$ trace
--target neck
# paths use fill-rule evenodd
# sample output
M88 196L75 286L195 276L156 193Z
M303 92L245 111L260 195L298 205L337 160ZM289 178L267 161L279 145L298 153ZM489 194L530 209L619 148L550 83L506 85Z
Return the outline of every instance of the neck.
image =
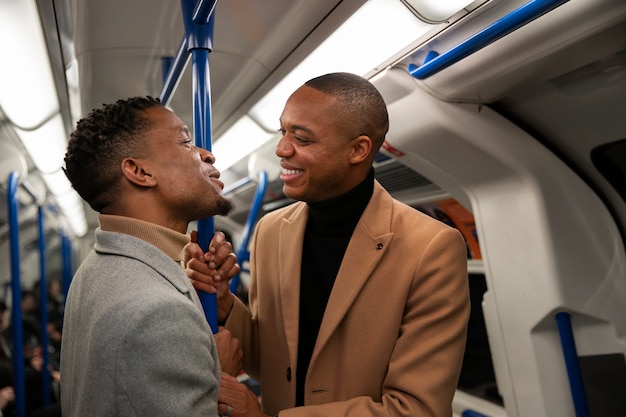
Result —
M365 179L359 184L347 192L337 197L327 201L308 204L309 208L309 222L315 225L315 227L325 229L332 233L340 233L345 229L349 230L353 229L372 196L374 180L374 170L372 169Z

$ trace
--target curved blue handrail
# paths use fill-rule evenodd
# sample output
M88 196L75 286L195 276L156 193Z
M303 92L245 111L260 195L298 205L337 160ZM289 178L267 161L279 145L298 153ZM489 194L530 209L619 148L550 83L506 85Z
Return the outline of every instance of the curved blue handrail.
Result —
M411 75L416 78L422 80L427 78L452 65L457 62L503 37L569 0L532 0L524 5L503 17L484 29L467 39L451 49L439 55L427 60L420 67L414 64L410 64L408 70Z
M462 412L461 417L490 417L486 415L470 409L467 409Z
M9 174L7 200L8 205L10 242L11 264L12 311L11 316L13 345L12 352L14 373L13 378L15 413L17 417L25 417L25 387L24 364L23 327L23 322L21 304L22 293L21 288L20 263L19 232L17 195L17 191L19 174L14 171Z
M589 413L588 408L582 375L579 362L569 313L563 312L556 313L557 324L561 340L562 348L569 380L570 386L576 417L589 417Z
M267 188L268 180L268 174L264 171L259 171L259 180L253 203L244 228L242 240L240 247L237 253L238 262L242 266L244 261L248 261L250 254L248 248L249 242L257 220ZM239 285L240 275L239 273L231 279L229 286L231 292L236 293Z
M253 182L252 178L248 177L245 177L228 186L223 189L223 194L226 195L231 193L244 186Z

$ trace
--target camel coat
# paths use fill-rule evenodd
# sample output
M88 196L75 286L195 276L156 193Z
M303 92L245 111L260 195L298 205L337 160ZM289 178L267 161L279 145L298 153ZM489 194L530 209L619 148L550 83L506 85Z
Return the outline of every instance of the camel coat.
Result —
M327 305L307 374L305 385L305 406L294 408L295 404L301 250L308 213L307 205L299 202L268 214L258 222L251 244L249 309L237 299L226 321L226 327L242 340L245 370L261 383L263 412L282 417L365 417L373 416L442 417L452 416L451 403L458 381L465 346L469 307L466 244L458 231L392 198L376 181L373 195L355 229L342 262Z

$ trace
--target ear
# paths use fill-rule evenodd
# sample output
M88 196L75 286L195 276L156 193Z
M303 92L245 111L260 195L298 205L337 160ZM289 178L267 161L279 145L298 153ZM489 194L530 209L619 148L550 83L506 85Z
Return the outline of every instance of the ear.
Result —
M372 141L370 137L366 135L361 135L351 141L351 145L350 162L354 164L358 164L365 161L369 158L372 147Z
M146 161L140 159L130 158L125 158L121 164L122 171L125 178L130 182L141 187L152 187L156 185L156 180L152 173L152 171Z

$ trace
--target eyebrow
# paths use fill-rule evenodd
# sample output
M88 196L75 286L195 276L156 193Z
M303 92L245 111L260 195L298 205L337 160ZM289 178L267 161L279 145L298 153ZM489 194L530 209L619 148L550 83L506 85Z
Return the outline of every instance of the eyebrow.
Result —
M286 130L295 131L301 131L308 134L313 135L315 134L311 129L301 125L290 125L288 130L283 124L281 120L281 128Z
M191 136L191 133L188 127L182 127L179 131L179 135L181 135L183 134L187 136Z

